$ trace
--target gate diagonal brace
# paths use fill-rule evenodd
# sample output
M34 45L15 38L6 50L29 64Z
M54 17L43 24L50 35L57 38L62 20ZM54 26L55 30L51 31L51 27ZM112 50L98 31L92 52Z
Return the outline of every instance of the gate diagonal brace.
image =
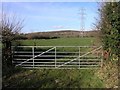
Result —
M32 58L28 59L25 61L15 66L16 67L21 65L29 61L30 60L31 60L37 57L42 55L43 54L48 52L56 48L54 47L50 49L47 50L47 51L40 53L42 54L37 55Z
M101 48L103 47L101 45L100 47L93 50L89 52L78 57L74 59L70 60L70 61L58 66L59 67L55 67L58 68L67 64L74 61L75 60L81 58L79 57L84 57L84 56L89 54L95 51L100 49Z

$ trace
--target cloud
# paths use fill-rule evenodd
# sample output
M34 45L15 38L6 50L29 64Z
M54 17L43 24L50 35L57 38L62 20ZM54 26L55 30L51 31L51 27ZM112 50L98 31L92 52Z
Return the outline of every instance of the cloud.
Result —
M57 29L61 29L66 28L64 26L60 25L56 26L52 26L52 28Z

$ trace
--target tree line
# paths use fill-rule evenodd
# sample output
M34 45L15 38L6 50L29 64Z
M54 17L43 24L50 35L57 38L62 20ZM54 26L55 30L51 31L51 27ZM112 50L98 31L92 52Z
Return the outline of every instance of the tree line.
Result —
M60 30L62 31L57 31L45 32L41 32L27 33L22 33L15 36L15 39L18 40L33 39L52 39L61 38L66 37L64 38L75 37L79 37L77 38L82 37L95 37L99 36L99 31L94 30L92 31L84 31L84 33L85 34L81 35L81 31L67 30Z

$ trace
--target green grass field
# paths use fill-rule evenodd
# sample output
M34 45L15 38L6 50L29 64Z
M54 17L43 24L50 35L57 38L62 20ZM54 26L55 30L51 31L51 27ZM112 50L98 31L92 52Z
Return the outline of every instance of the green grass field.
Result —
M24 46L24 45L28 45L28 46L32 45L41 46L83 46L87 45L87 46L95 44L96 40L94 37L88 37L90 38L87 37L85 38L64 38L52 39L48 39L34 40L20 40L20 42L19 43ZM99 43L96 43L96 45L99 45Z
M94 37L86 37L82 38L64 38L50 39L42 39L28 40L21 40L17 41L17 43L15 42L14 41L13 45L18 45L18 43L19 41L19 45L23 46L100 46L100 43L96 43L97 41L98 40ZM61 47L57 48L57 51L69 51L67 52L71 51L75 51L75 52L79 50L77 47L75 48L67 47L69 48L65 47L66 48L63 47L59 48ZM80 48L81 51L86 52L91 51L92 48ZM23 48L26 50L30 50L31 52L31 48ZM49 47L45 49L47 50L51 48L49 48ZM39 48L36 48L36 51L38 49L39 51ZM44 49L43 47L42 49Z

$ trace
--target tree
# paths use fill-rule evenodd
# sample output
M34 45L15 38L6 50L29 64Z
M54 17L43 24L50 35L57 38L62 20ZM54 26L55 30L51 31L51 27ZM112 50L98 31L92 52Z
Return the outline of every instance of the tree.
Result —
M5 65L10 66L12 65L12 53L11 50L12 52L11 48L12 42L14 39L15 35L19 33L19 32L23 27L22 23L23 25L23 20L18 19L15 15L16 14L13 14L9 15L11 14L6 14L6 13L2 11L2 15L0 15L1 16L0 25L0 29L1 33L0 33L2 36L2 48L3 46L2 57L3 55L2 60L3 64L7 64Z
M101 4L101 8L99 9L100 19L100 20L97 26L99 30L100 30L102 34L101 37L103 44L104 49L108 52L109 52L111 57L114 58L114 57L118 57L120 51L119 50L120 33L120 13L119 15L120 9L120 1L118 2L111 2L103 3Z

